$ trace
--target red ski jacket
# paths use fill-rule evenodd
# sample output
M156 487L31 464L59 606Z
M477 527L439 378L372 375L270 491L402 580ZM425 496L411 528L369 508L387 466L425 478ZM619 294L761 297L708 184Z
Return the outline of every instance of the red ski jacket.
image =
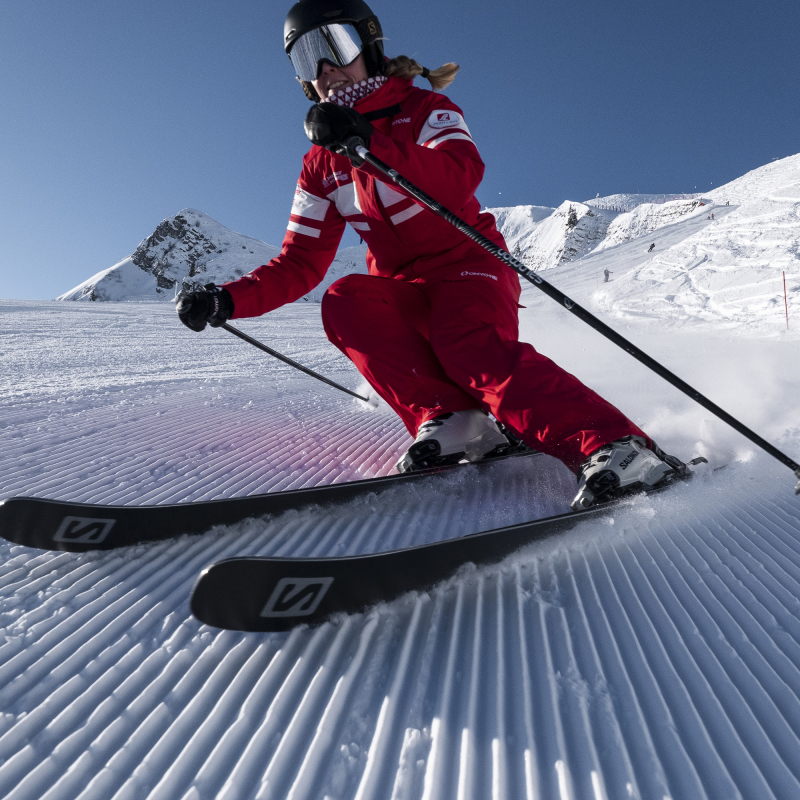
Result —
M368 245L367 264L371 275L418 282L436 270L480 259L484 251L440 217L420 205L368 165L356 170L347 158L313 145L304 158L281 254L240 279L223 285L233 297L236 318L258 316L300 298L321 282L335 255L346 223L350 224ZM374 120L370 151L499 246L506 248L492 215L480 212L480 204L474 195L485 169L460 109L444 95L414 87L411 80L391 78L379 89L356 103L355 110L364 113L400 106L393 115ZM509 268L494 264L512 275L517 288L516 275Z

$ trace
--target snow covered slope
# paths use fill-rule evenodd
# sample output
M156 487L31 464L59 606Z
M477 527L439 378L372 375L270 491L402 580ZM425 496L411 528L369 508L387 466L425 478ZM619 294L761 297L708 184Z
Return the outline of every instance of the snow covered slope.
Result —
M107 553L51 554L0 543L0 796L16 800L246 800L258 798L673 798L795 798L800 792L800 511L791 475L550 302L538 303L532 288L524 294L523 335L622 407L673 452L708 454L715 469L665 495L634 501L606 519L526 549L496 568L469 572L430 591L315 629L271 636L220 632L193 621L187 603L193 581L204 566L225 557L250 554L291 556L360 553L441 539L564 510L575 479L555 462L497 464L479 480L470 470L387 498L251 521L205 535ZM120 504L173 502L248 494L386 474L409 437L385 407L368 408L267 358L220 330L194 334L179 326L169 305L123 303L2 303L0 307L0 347L6 380L0 391L0 497L21 493ZM625 332L789 452L800 453L795 397L800 389L798 338L732 340L707 331L662 333L644 328ZM362 389L353 367L324 340L317 306L294 304L241 327L344 385Z
M139 300L172 300L181 287L235 280L279 254L280 249L230 230L203 213L192 209L185 209L173 217L162 221L151 235L141 242L133 254L57 298L63 300L121 301ZM300 300L319 302L326 287L349 271L366 272L366 246L340 249L323 283Z
M787 306L790 320L800 314L800 154L764 166L709 194L710 203L642 236L611 246L602 246L565 267L556 269L548 278L590 310L603 312L625 321L649 321L662 326L707 325L732 334L785 335ZM635 231L638 213L649 214L674 205L669 203L659 207L645 206L617 218L608 231L627 219L627 227L620 239ZM613 274L609 283L602 282L605 268ZM667 217L655 217L661 223L670 221Z

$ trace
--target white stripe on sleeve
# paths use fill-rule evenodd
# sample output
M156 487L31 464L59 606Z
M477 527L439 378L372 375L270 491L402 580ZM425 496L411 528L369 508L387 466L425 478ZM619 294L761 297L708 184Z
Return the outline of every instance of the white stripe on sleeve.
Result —
M430 141L424 146L433 149L443 142L450 140L464 140L473 142L472 138L468 135L461 133L451 133L434 140Z
M323 222L331 201L314 196L303 189L298 184L295 194L291 210L291 214L313 220Z
M304 234L319 239L321 231L317 229L294 222L290 221L287 227L289 231Z
M342 216L345 217L361 214L362 211L358 203L357 193L353 182L349 182L338 187L327 195L334 202L337 209Z

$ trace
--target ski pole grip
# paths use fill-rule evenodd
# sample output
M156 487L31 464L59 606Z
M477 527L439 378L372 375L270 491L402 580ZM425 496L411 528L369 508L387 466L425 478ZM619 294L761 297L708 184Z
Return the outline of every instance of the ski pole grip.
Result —
M364 162L364 158L360 155L359 150L363 150L367 152L362 139L356 136L353 136L342 142L342 146L345 150L347 155L356 167L361 166Z

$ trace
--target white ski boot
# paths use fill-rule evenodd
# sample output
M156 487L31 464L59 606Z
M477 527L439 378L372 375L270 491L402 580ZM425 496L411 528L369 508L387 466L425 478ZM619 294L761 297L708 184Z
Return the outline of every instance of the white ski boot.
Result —
M648 448L646 441L639 436L628 436L601 447L590 455L582 464L578 476L579 491L570 506L575 510L580 510L630 494L655 488L687 477L691 474L687 465L675 457L665 454L654 444L652 449Z
M463 460L474 462L487 458L528 450L527 446L512 436L507 434L481 409L469 409L440 415L422 424L419 429L415 441L397 463L396 468L400 473L456 464Z

